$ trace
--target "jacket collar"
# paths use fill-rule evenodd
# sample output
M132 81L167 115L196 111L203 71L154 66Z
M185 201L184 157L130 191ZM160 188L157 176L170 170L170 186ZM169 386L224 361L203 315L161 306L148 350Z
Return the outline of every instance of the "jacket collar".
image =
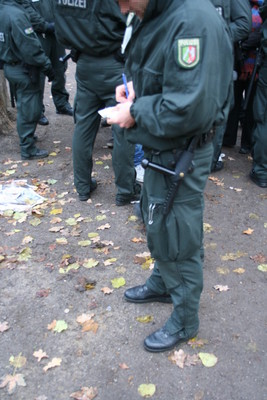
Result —
M174 0L150 0L149 2L143 18L142 22L146 22L149 20L154 18L163 11L163 10L168 8L169 6L173 1Z

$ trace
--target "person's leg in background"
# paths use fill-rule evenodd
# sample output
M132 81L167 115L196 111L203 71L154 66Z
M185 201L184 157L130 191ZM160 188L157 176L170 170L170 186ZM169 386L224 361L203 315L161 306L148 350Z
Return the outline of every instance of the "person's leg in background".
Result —
M135 145L134 164L136 172L136 181L142 183L143 183L144 177L144 169L141 164L142 160L144 157L144 152L142 148L142 145L138 144Z
M251 150L252 144L252 134L255 123L254 121L253 104L256 91L257 83L258 82L254 82L250 95L247 107L248 108L244 111L242 125L241 146L239 152L241 154L249 154ZM246 81L246 90L248 87L249 81Z

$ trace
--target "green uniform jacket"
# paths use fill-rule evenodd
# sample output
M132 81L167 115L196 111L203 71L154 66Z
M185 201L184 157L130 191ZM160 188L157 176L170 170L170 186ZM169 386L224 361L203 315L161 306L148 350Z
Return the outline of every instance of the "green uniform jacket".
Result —
M41 67L44 72L47 72L51 67L50 61L46 56L39 41L23 8L18 1L12 0L0 0L0 59L9 64L19 62L23 62L29 65Z
M44 33L47 31L48 25L49 23L54 22L54 0L34 0L36 1L28 0L22 0L23 5L28 13L29 14L32 25L35 32Z
M115 0L92 0L88 1L84 0L73 1L69 0L64 1L60 0L56 0L55 13L55 21L56 35L58 39L65 48L73 48L83 53L93 56L104 56L114 53L120 49L125 28L126 18L121 13L118 5Z
M230 29L231 34L233 43L237 42L246 38L251 30L252 21L251 12L251 8L248 0L210 0L216 8L220 15L224 18Z
M127 130L127 139L134 143L142 143L145 147L157 150L164 150L178 148L189 137L207 132L211 129L214 123L218 123L226 118L228 114L232 92L232 73L233 59L232 44L227 27L209 0L150 0L143 19L133 36L131 40L130 50L127 60L127 67L132 77L137 99L131 107L131 113L135 119L137 126Z

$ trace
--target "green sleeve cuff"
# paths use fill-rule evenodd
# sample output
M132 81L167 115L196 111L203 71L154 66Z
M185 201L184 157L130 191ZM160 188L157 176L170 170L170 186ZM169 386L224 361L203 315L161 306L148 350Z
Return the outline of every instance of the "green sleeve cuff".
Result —
M133 118L136 119L135 117L136 115L134 107L135 106L135 102L133 102L130 108L130 113Z

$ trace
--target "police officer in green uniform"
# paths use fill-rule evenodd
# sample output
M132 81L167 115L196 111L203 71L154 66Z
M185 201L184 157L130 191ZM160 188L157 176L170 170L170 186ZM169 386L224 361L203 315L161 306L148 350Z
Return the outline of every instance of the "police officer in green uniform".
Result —
M65 56L65 49L57 40L55 36L54 19L54 0L23 0L23 4L30 17L33 28L37 34L40 41L47 56L50 60L55 73L55 78L52 83L51 90L52 97L58 114L73 115L73 110L69 102L69 94L66 89L65 85L66 83L65 72L67 68L67 63L62 63L59 58ZM44 105L43 107L43 113L41 118L38 123L42 125L47 125L48 121L44 114ZM45 77L42 76L43 93L45 86Z
M153 352L169 350L179 343L195 336L199 328L198 310L203 284L201 250L203 231L203 193L209 172L213 152L212 139L210 132L214 123L222 122L228 115L232 93L232 74L233 64L232 45L227 26L222 20L209 0L118 0L122 13L133 11L142 21L132 36L127 61L127 67L132 77L132 82L128 86L130 101L126 101L123 85L117 88L117 100L122 103L117 105L112 117L106 122L118 124L125 129L127 137L130 142L142 144L145 152L146 166L141 202L143 216L146 226L148 247L155 262L153 272L144 285L136 286L125 291L125 299L130 302L143 303L158 301L173 303L173 312L164 326L146 338L144 344L146 350Z
M4 63L4 74L12 86L15 93L17 108L17 129L20 141L21 153L22 159L44 158L48 156L48 151L36 148L34 134L42 109L42 104L40 78L41 71L48 76L49 80L53 80L54 74L50 60L46 56L26 14L24 9L21 4L21 0L0 0L0 58Z
M267 187L267 4L266 1L260 9L260 13L263 20L261 45L263 57L262 64L259 71L259 76L253 108L255 121L256 123L252 138L253 144L252 152L253 162L253 167L250 173L251 180L260 187L265 188Z
M121 55L121 46L125 29L126 19L120 12L119 6L115 0L93 0L89 2L82 0L76 2L57 0L55 10L56 34L60 42L67 48L75 49L77 61L76 75L77 89L74 105L74 111L75 129L73 139L73 154L74 182L81 201L86 201L90 196L90 192L96 188L96 180L91 178L93 164L92 157L94 143L100 124L101 118L97 111L103 108L115 105L115 87L122 82L122 75L124 64ZM114 130L114 145L112 157L115 176L115 182L117 187L116 204L119 206L127 204L136 199L138 195L137 191L138 187L135 182L134 155L134 146L125 140L122 129L117 126Z
M242 40L246 39L248 35L251 30L251 9L248 0L211 0L211 1L221 16L222 16L229 27L233 44L235 44ZM219 159L221 151L223 140L224 133L226 128L227 121L222 125L216 127L216 132L213 141L214 149L214 153L211 167L211 171L214 172L220 171L223 167L223 162Z

